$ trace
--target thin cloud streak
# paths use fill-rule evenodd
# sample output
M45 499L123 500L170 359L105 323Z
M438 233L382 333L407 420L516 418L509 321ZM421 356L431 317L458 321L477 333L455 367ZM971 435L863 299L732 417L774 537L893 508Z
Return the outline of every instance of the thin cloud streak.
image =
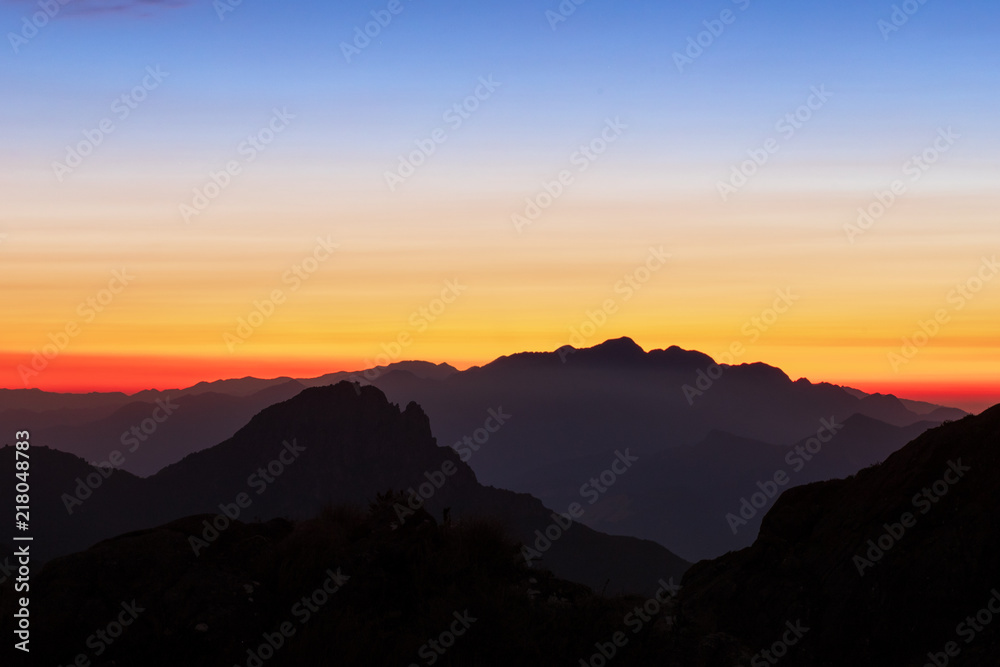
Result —
M194 0L69 0L64 4L60 3L60 14L66 16L84 16L88 17L114 15L132 15L140 17L152 16L152 11L159 8L168 9L178 9L195 4ZM36 1L28 0L4 0L3 5L20 8L27 12L38 9L39 5Z

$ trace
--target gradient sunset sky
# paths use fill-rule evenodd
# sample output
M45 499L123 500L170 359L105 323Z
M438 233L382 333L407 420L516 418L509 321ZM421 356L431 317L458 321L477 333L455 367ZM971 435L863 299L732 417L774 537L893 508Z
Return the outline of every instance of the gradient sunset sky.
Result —
M828 2L571 2L518 0L358 2L51 0L48 18L37 1L0 0L0 112L2 191L0 210L0 387L75 391L168 388L228 377L310 376L414 358L469 367L509 353L630 336L647 349L678 345L720 358L736 342L746 348L732 363L764 361L798 376L978 409L1000 401L1000 281L994 261L1000 245L1000 8L994 1ZM386 178L419 144L435 148L403 182ZM754 174L724 195L719 190L742 165ZM239 168L226 187L214 188L211 180L232 162ZM256 300L268 314L243 337ZM859 208L879 212L878 195L889 205L860 228ZM658 271L647 268L651 250L671 256ZM528 200L550 204L530 221ZM200 209L195 191L215 195Z

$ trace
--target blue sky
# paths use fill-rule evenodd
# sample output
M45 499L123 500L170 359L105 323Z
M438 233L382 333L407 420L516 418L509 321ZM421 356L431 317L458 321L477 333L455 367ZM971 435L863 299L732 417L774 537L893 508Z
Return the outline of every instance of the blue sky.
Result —
M220 21L211 2L197 2L174 8L134 3L136 10L81 14L91 3L73 0L16 55L9 49L0 56L12 104L3 111L6 128L29 117L34 121L17 136L33 131L58 139L73 132L87 110L99 119L109 99L133 85L146 65L159 64L172 75L149 125L173 125L153 137L178 150L204 150L230 126L253 122L275 104L297 108L314 123L302 147L367 158L393 153L413 135L433 128L443 110L469 93L478 77L492 73L505 86L496 104L467 128L469 151L503 148L508 156L545 159L609 116L628 117L644 154L651 144L671 160L722 160L727 150L768 134L777 118L800 105L812 85L825 84L835 95L836 114L801 138L798 151L851 160L877 160L912 148L921 129L950 122L979 137L969 159L990 157L1000 148L992 120L1000 109L1000 51L997 47L997 5L985 2L928 2L886 42L875 23L891 15L892 3L749 3L745 10L730 2L661 3L588 0L553 31L544 15L557 2L402 2L403 11L348 65L338 47L387 2L290 3L244 0ZM737 19L681 74L671 56L728 8ZM36 3L6 1L0 23L12 32Z
M743 322L792 282L813 297L751 357L815 379L931 386L947 375L981 387L997 376L1000 295L977 299L936 347L900 373L888 367L885 356L995 244L1000 170L1000 6L985 0L786 2L747 1L639 2L586 1L552 28L560 1L399 0L402 11L348 62L341 47L391 3L245 0L219 15L223 2L69 0L35 35L17 37L40 10L39 0L0 0L1 174L5 189L0 218L0 285L11 300L1 357L33 349L116 263L132 260L148 277L134 304L98 325L77 350L80 354L215 355L224 329L319 235L335 234L347 249L341 261L240 352L279 369L288 357L340 359L347 368L361 367L443 280L468 275L481 291L408 352L415 358L476 364L521 349L555 349L628 264L660 244L675 248L679 275L653 287L602 335L631 335L648 347L677 344L719 354ZM845 236L845 228L949 127L959 137L862 241ZM569 168L575 182L527 233L510 224L542 186ZM447 137L404 184L390 190L386 174L442 127ZM720 196L719 184L776 137L778 149L731 199ZM242 172L194 220L182 211L233 159ZM238 148L277 114L290 114L288 126L250 164ZM572 164L580 146L596 141L610 120L627 128L584 173ZM58 163L104 120L115 127L70 174L59 173ZM483 79L499 83L458 128L447 127L443 114L475 93ZM115 100L147 81L149 67L167 73L124 120L115 117ZM791 137L780 137L776 122L803 109L808 116ZM703 51L679 69L674 54L687 52L690 40L703 41ZM897 6L915 9L898 30L884 32ZM812 110L803 107L818 89L830 96Z

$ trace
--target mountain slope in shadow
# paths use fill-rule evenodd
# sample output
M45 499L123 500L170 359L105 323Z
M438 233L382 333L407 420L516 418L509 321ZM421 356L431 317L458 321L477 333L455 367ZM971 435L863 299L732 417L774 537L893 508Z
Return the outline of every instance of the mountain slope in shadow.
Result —
M258 412L271 404L289 399L305 387L296 381L289 381L267 387L245 396L240 396L206 391L175 396L168 394L152 402L132 401L102 418L88 423L38 426L32 426L32 421L45 425L47 414L36 415L35 420L25 420L23 428L29 428L37 441L47 443L98 464L107 462L114 451L120 452L124 460L120 467L139 476L149 476L189 453L211 447L226 438Z
M265 409L227 441L187 457L150 478L140 479L119 470L109 475L83 501L73 503L80 481L104 477L78 458L38 447L32 464L40 479L33 505L45 534L37 549L45 558L73 552L126 530L144 529L190 515L227 512L240 520L311 519L329 504L366 504L385 491L407 492L396 508L398 524L404 525L421 505L441 520L447 507L450 518L458 520L476 515L496 517L505 523L515 538L541 548L533 561L563 576L609 592L625 591L642 593L654 589L659 578L679 576L689 565L652 541L604 535L576 522L567 523L531 496L483 486L452 449L436 446L427 417L416 403L399 410L377 389L344 382L334 386L306 389L294 398ZM208 525L192 536L192 550L211 550L213 529ZM0 449L0 465L13 462L13 448ZM409 501L411 488L426 497L424 502Z
M425 665L548 665L565 663L568 655L591 656L595 637L611 637L644 598L604 597L524 564L517 545L496 522L475 520L439 525L425 512L418 512L414 521L393 530L384 519L393 509L377 502L368 512L355 508L328 508L318 518L297 523L279 519L257 524L234 523L203 555L194 556L186 539L208 516L194 516L108 540L80 553L53 561L34 579L32 614L37 618L31 665L78 664L75 656L84 655L92 665L127 665L213 667L221 665ZM664 622L648 629L617 662L623 666L654 664L664 659ZM128 625L106 645L94 633L124 613ZM3 588L0 628L9 632L14 608Z
M693 567L684 578L678 625L685 629L679 641L685 665L721 664L723 654L746 659L783 637L786 621L809 628L786 660L805 667L825 665L995 664L1000 651L1000 473L1000 411L999 407L928 431L880 464L864 469L851 478L812 484L786 491L763 520L759 537L751 547Z
M803 484L844 477L885 458L924 432L931 424L920 423L905 427L895 427L859 414L849 418L842 424L834 422L834 432L821 434L829 440L825 444L811 437L784 448L716 430L694 446L671 449L649 459L625 482L599 501L587 517L589 525L606 533L635 535L662 543L689 560L700 560L749 546L756 539L762 518L782 492ZM556 499L546 497L543 502L558 503Z
M443 444L455 443L481 426L487 409L503 406L516 420L496 434L471 463L483 482L540 495L545 492L535 484L537 468L611 451L628 445L648 457L667 449L697 444L715 429L775 445L791 445L814 434L822 418L844 420L858 413L898 426L965 416L956 409L932 416L911 412L894 397L857 396L835 385L791 379L779 369L761 363L717 366L708 355L675 347L647 352L625 337L585 349L516 354L439 379L420 378L399 370L381 375L372 381L396 403L418 402L431 418Z
M788 471L791 486L851 474L894 451L934 424L932 414L917 415L895 397L854 393L833 385L791 379L779 369L759 363L717 367L707 355L675 347L647 352L625 337L585 349L517 354L434 381L396 370L373 380L394 402L418 401L432 419L439 440L462 451L464 440L481 428L488 410L501 408L514 418L491 436L468 461L483 482L532 494L550 506L560 507L580 497L582 486L603 470L616 452L627 448L640 462L603 495L581 520L598 530L656 540L689 560L714 557L752 543L763 511L756 511L734 534L725 519L779 472ZM837 425L836 439L800 471L785 460L790 450L810 442L826 423ZM947 409L936 416L965 416L961 411ZM728 444L711 443L721 433L728 434Z

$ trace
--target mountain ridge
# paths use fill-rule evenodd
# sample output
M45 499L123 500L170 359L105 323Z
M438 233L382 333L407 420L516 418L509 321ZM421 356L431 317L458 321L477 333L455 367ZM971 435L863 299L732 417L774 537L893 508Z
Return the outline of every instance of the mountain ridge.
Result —
M922 664L956 639L957 626L986 603L1000 581L1000 565L994 556L1000 549L1000 515L997 511L995 480L1000 471L1000 405L981 414L931 428L878 464L868 467L847 478L809 484L785 491L764 518L759 535L752 546L694 566L685 575L678 619L696 635L718 634L748 647L768 645L781 618L800 619L810 630L795 654L795 664L807 667L834 664ZM996 625L954 644L964 664L993 664L1000 641ZM704 653L705 647L688 643L683 650L690 656ZM934 614L912 614L912 609L934 609Z
M48 541L51 557L76 551L106 537L228 507L238 518L268 520L273 518L310 519L331 504L366 504L385 492L418 489L422 500L416 504L410 496L400 507L400 522L422 506L441 519L446 507L454 519L476 515L502 517L518 539L533 545L554 521L553 512L566 513L566 508L547 509L536 497L481 485L473 472L451 448L437 446L428 417L415 402L399 408L377 389L344 382L325 387L306 388L293 398L264 408L232 436L212 448L190 454L149 478L138 478L122 471L97 471L75 456L39 447L35 464L45 483L37 488L33 510L40 516L36 520L55 531ZM542 566L594 587L641 592L662 576L679 576L689 565L656 543L635 538L607 536L575 521L543 550ZM1 461L13 459L13 447L0 448ZM88 477L94 481L78 492Z

